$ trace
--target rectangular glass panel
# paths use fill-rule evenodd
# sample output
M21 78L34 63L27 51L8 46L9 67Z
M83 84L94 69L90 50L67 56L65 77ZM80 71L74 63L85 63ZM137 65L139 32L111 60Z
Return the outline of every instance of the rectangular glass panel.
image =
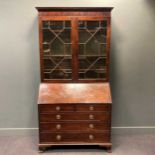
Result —
M44 76L46 80L63 79L72 79L71 60L71 22L69 21L43 21L42 25L43 37L43 45L44 65Z
M97 80L102 79L100 80L104 80L106 77L106 58L107 54L106 51L106 47L107 27L107 21L105 20L101 21L79 21L78 24L79 44L78 42L79 48L79 53L78 57L79 63L79 79L88 80L92 79Z

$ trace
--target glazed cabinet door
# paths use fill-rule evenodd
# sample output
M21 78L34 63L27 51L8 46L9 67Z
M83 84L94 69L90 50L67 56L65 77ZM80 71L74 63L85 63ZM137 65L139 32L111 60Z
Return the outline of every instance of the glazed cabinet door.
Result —
M72 45L71 36L71 20L64 20L58 19L60 20L42 20L41 23L41 34L40 32L41 38L40 47L42 48L41 51L41 67L42 77L42 81L52 81L54 82L58 80L67 81L71 81L72 79L72 56L71 43Z
M108 71L107 65L108 67L108 48L107 44L108 40L107 35L108 33L107 20L102 20L104 19L98 20L94 20L88 19L90 20L78 20L78 52L78 64L79 62L78 69L78 77L79 81L85 81L83 82L90 81L106 81L108 76L107 69Z
M106 18L104 19L100 17L82 17L56 17L44 18L40 20L40 45L41 51L40 55L41 63L41 76L42 82L101 82L108 81L109 75L109 57L110 35L110 18Z

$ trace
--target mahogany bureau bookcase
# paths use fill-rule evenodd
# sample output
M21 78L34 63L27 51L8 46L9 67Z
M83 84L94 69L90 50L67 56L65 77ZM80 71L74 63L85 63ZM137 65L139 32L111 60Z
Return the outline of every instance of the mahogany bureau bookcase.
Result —
M111 112L112 104L109 79L110 49L111 13L112 7L88 7L84 8L74 7L75 8L67 7L37 7L39 18L39 32L40 54L40 60L41 82L39 90L38 102L39 124L39 150L44 150L48 147L55 145L98 145L106 148L108 152L111 152L112 143L111 142Z

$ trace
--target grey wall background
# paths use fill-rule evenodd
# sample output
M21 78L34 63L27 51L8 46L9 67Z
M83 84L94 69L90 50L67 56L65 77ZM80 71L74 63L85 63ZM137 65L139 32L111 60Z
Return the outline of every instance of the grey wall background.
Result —
M39 63L39 53L38 34L37 15L36 6L91 6L99 7L104 6L111 6L115 7L112 13L112 27L111 50L111 85L113 97L113 126L117 127L136 126L155 126L155 0L116 0L84 0L80 1L72 0L36 0L38 1L30 0L25 1L17 0L0 0L0 128L37 128L37 101L38 87L40 82Z

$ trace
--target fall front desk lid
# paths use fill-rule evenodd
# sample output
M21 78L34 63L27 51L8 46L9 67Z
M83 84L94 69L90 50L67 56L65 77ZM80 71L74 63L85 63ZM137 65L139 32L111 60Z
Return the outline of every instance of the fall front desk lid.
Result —
M111 97L111 95L109 83L68 83L47 83L42 83L41 85L40 83L39 93L38 104L48 104L67 103L110 103L112 102Z

